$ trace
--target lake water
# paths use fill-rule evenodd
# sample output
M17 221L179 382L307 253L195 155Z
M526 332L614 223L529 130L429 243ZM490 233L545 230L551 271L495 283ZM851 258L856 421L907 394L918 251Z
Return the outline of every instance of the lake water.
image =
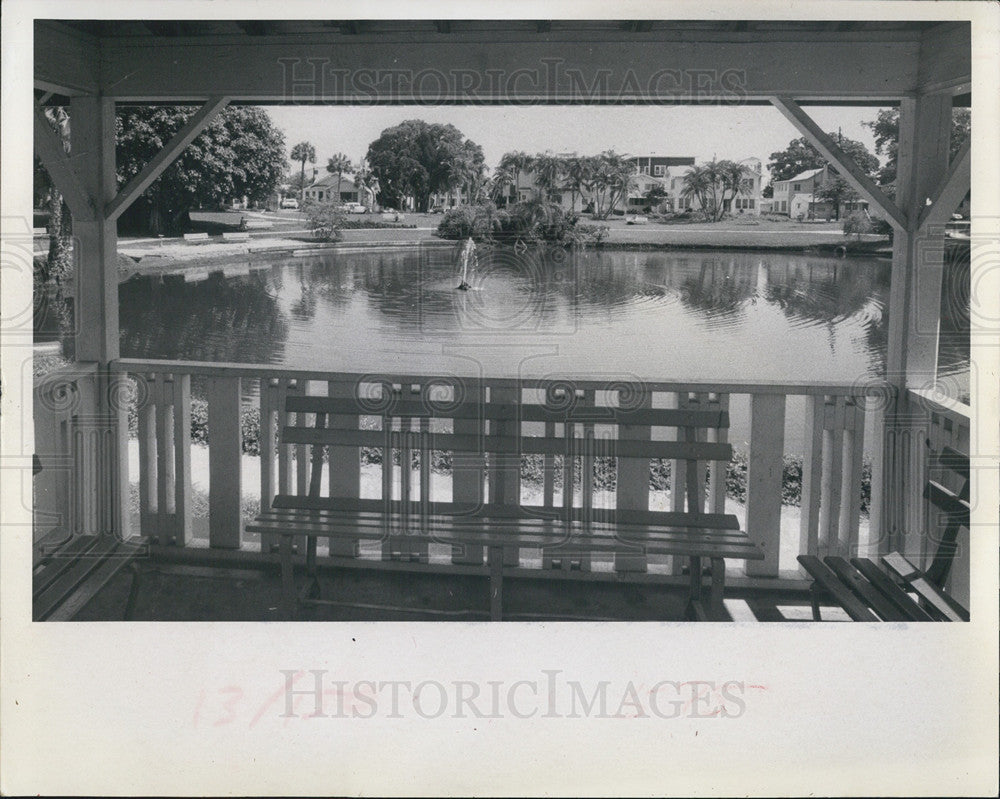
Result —
M890 261L883 259L843 259L804 254L721 251L534 251L518 255L508 248L482 250L468 292L457 291L456 250L438 245L404 250L339 251L278 261L228 277L202 271L202 279L135 277L120 287L121 356L251 363L364 374L396 372L497 376L570 376L580 379L747 382L763 381L860 383L883 375L885 367ZM959 394L969 389L968 257L951 259L943 303L939 372ZM786 452L800 451L802 429L801 399L788 400ZM71 314L47 312L38 338L63 337L66 351ZM748 405L742 397L731 407L733 443L746 438Z
M458 292L454 250L437 246L401 251L336 252L275 262L262 270L227 278L217 274L199 282L138 277L121 286L121 356L261 363L321 370L373 373L381 371L478 371L487 376L563 373L598 379L613 374L656 380L770 381L834 381L851 383L884 373L890 262L883 259L842 259L800 254L720 251L548 251L517 254L506 248L483 252L470 280L474 290ZM955 303L946 297L939 373L961 379L968 371L967 317L948 311Z

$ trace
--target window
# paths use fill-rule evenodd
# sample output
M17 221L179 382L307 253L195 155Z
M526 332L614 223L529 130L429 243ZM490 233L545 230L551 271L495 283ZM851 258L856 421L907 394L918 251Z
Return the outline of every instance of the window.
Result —
M746 207L749 209L754 209L755 205L755 200L751 198L746 200L747 204Z
M664 165L655 165L653 172L654 176L661 177L665 175L665 169Z
M801 183L797 183L793 184L792 189L794 191L801 191Z
M650 168L648 165L640 168L640 173L644 175L649 175L650 173Z

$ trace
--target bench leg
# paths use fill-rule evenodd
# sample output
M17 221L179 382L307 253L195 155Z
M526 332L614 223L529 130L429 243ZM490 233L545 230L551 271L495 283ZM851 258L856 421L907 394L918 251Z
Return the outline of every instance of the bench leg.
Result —
M813 621L822 621L821 615L820 602L822 596L824 592L817 582L815 580L810 587L810 595L812 610Z
M490 546L488 550L490 577L490 615L491 621L502 621L503 581L503 548L499 546Z
M132 578L123 616L124 621L130 621L132 618L140 584L141 569L138 563L132 562L129 567L132 572Z
M711 573L710 602L712 610L714 616L721 618L725 615L724 605L723 601L725 585L725 560L722 558L711 558Z
M295 593L293 565L292 560L292 536L282 534L279 547L281 570L281 615L283 620L288 621L294 620L297 601Z

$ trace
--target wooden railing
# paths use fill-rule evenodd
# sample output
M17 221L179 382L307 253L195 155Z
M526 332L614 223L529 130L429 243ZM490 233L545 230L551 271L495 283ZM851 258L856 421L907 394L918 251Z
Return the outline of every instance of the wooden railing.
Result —
M87 535L111 532L124 536L122 504L108 499L121 494L119 486L125 485L124 441L118 436L119 416L125 400L116 375L102 374L94 364L75 364L52 372L36 380L33 393L36 466L41 468L33 479L34 497L33 515L36 537L56 528L70 533Z
M945 447L965 455L971 455L971 409L965 404L936 395L929 391L911 389L906 392L899 405L900 410L886 427L886 446L898 462L895 474L901 499L887 519L885 540L879 549L899 549L916 564L926 567L937 548L938 536L945 526L937 509L923 496L929 478L946 483L955 477L949 471L938 467L938 459ZM969 605L970 558L969 531L964 529L959 532L956 552L946 589L948 593L965 606ZM975 507L975 482L973 478L973 507ZM947 488L958 490L958 484L948 484Z
M255 406L260 414L260 498L265 507L276 492L305 487L310 479L306 447L276 444L276 426L284 422L284 399L294 393L358 397L376 414L383 391L416 391L432 382L444 395L459 390L485 401L518 402L519 391L540 391L552 382L536 379L465 379L406 374L357 375L276 368L271 366L123 359L112 364L112 373L135 380L139 471L130 478L139 482L139 531L163 547L207 546L220 550L268 551L272 541L250 541L244 533L241 413ZM748 564L747 577L796 579L798 571L779 571L779 557L783 542L793 564L795 554L850 553L866 543L859 540L866 397L878 388L837 384L666 382L643 382L626 378L621 381L559 380L573 388L575 401L599 410L620 403L646 403L653 407L744 408L747 440L731 442L747 454L747 488L744 525L752 540L763 548L765 560ZM806 409L803 424L801 514L799 530L781 529L786 400L802 396ZM192 440L192 383L207 403L209 499L207 541L193 535ZM450 488L455 500L521 502L520 465L512 462L491 484L455 463ZM621 507L646 508L665 497L651 495L649 472L642 463L624 461L616 475L622 486L612 497ZM362 480L357 448L332 448L327 491L336 496L359 496ZM406 475L384 460L380 467L382 490L430 491L429 469ZM708 475L706 509L721 510L726 502L726 476L719 470ZM575 503L593 503L597 494L592 457L584 460ZM556 463L547 455L538 503L556 503ZM616 570L646 570L646 560L631 553L613 562ZM480 562L481 552L452 552L452 563ZM85 473L99 464L76 449L77 468ZM357 547L331 549L329 555L354 557ZM726 440L733 429L707 433L708 439ZM674 505L682 494L675 483L670 493Z

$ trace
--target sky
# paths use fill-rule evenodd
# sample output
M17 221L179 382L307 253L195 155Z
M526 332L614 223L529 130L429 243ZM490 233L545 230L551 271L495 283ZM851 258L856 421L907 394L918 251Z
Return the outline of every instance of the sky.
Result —
M714 157L738 160L757 156L765 166L771 153L785 148L799 133L775 108L768 106L391 106L362 107L328 106L280 106L267 109L276 125L285 132L287 149L305 139L316 147L317 165L323 174L327 158L341 151L356 163L383 130L409 118L454 124L464 135L482 146L488 167L494 167L505 152L519 149L530 153L575 151L583 155L613 149L620 153L690 156L700 162ZM861 123L876 118L877 107L809 107L807 111L827 132L841 130L844 136L863 142L874 154L874 138Z

